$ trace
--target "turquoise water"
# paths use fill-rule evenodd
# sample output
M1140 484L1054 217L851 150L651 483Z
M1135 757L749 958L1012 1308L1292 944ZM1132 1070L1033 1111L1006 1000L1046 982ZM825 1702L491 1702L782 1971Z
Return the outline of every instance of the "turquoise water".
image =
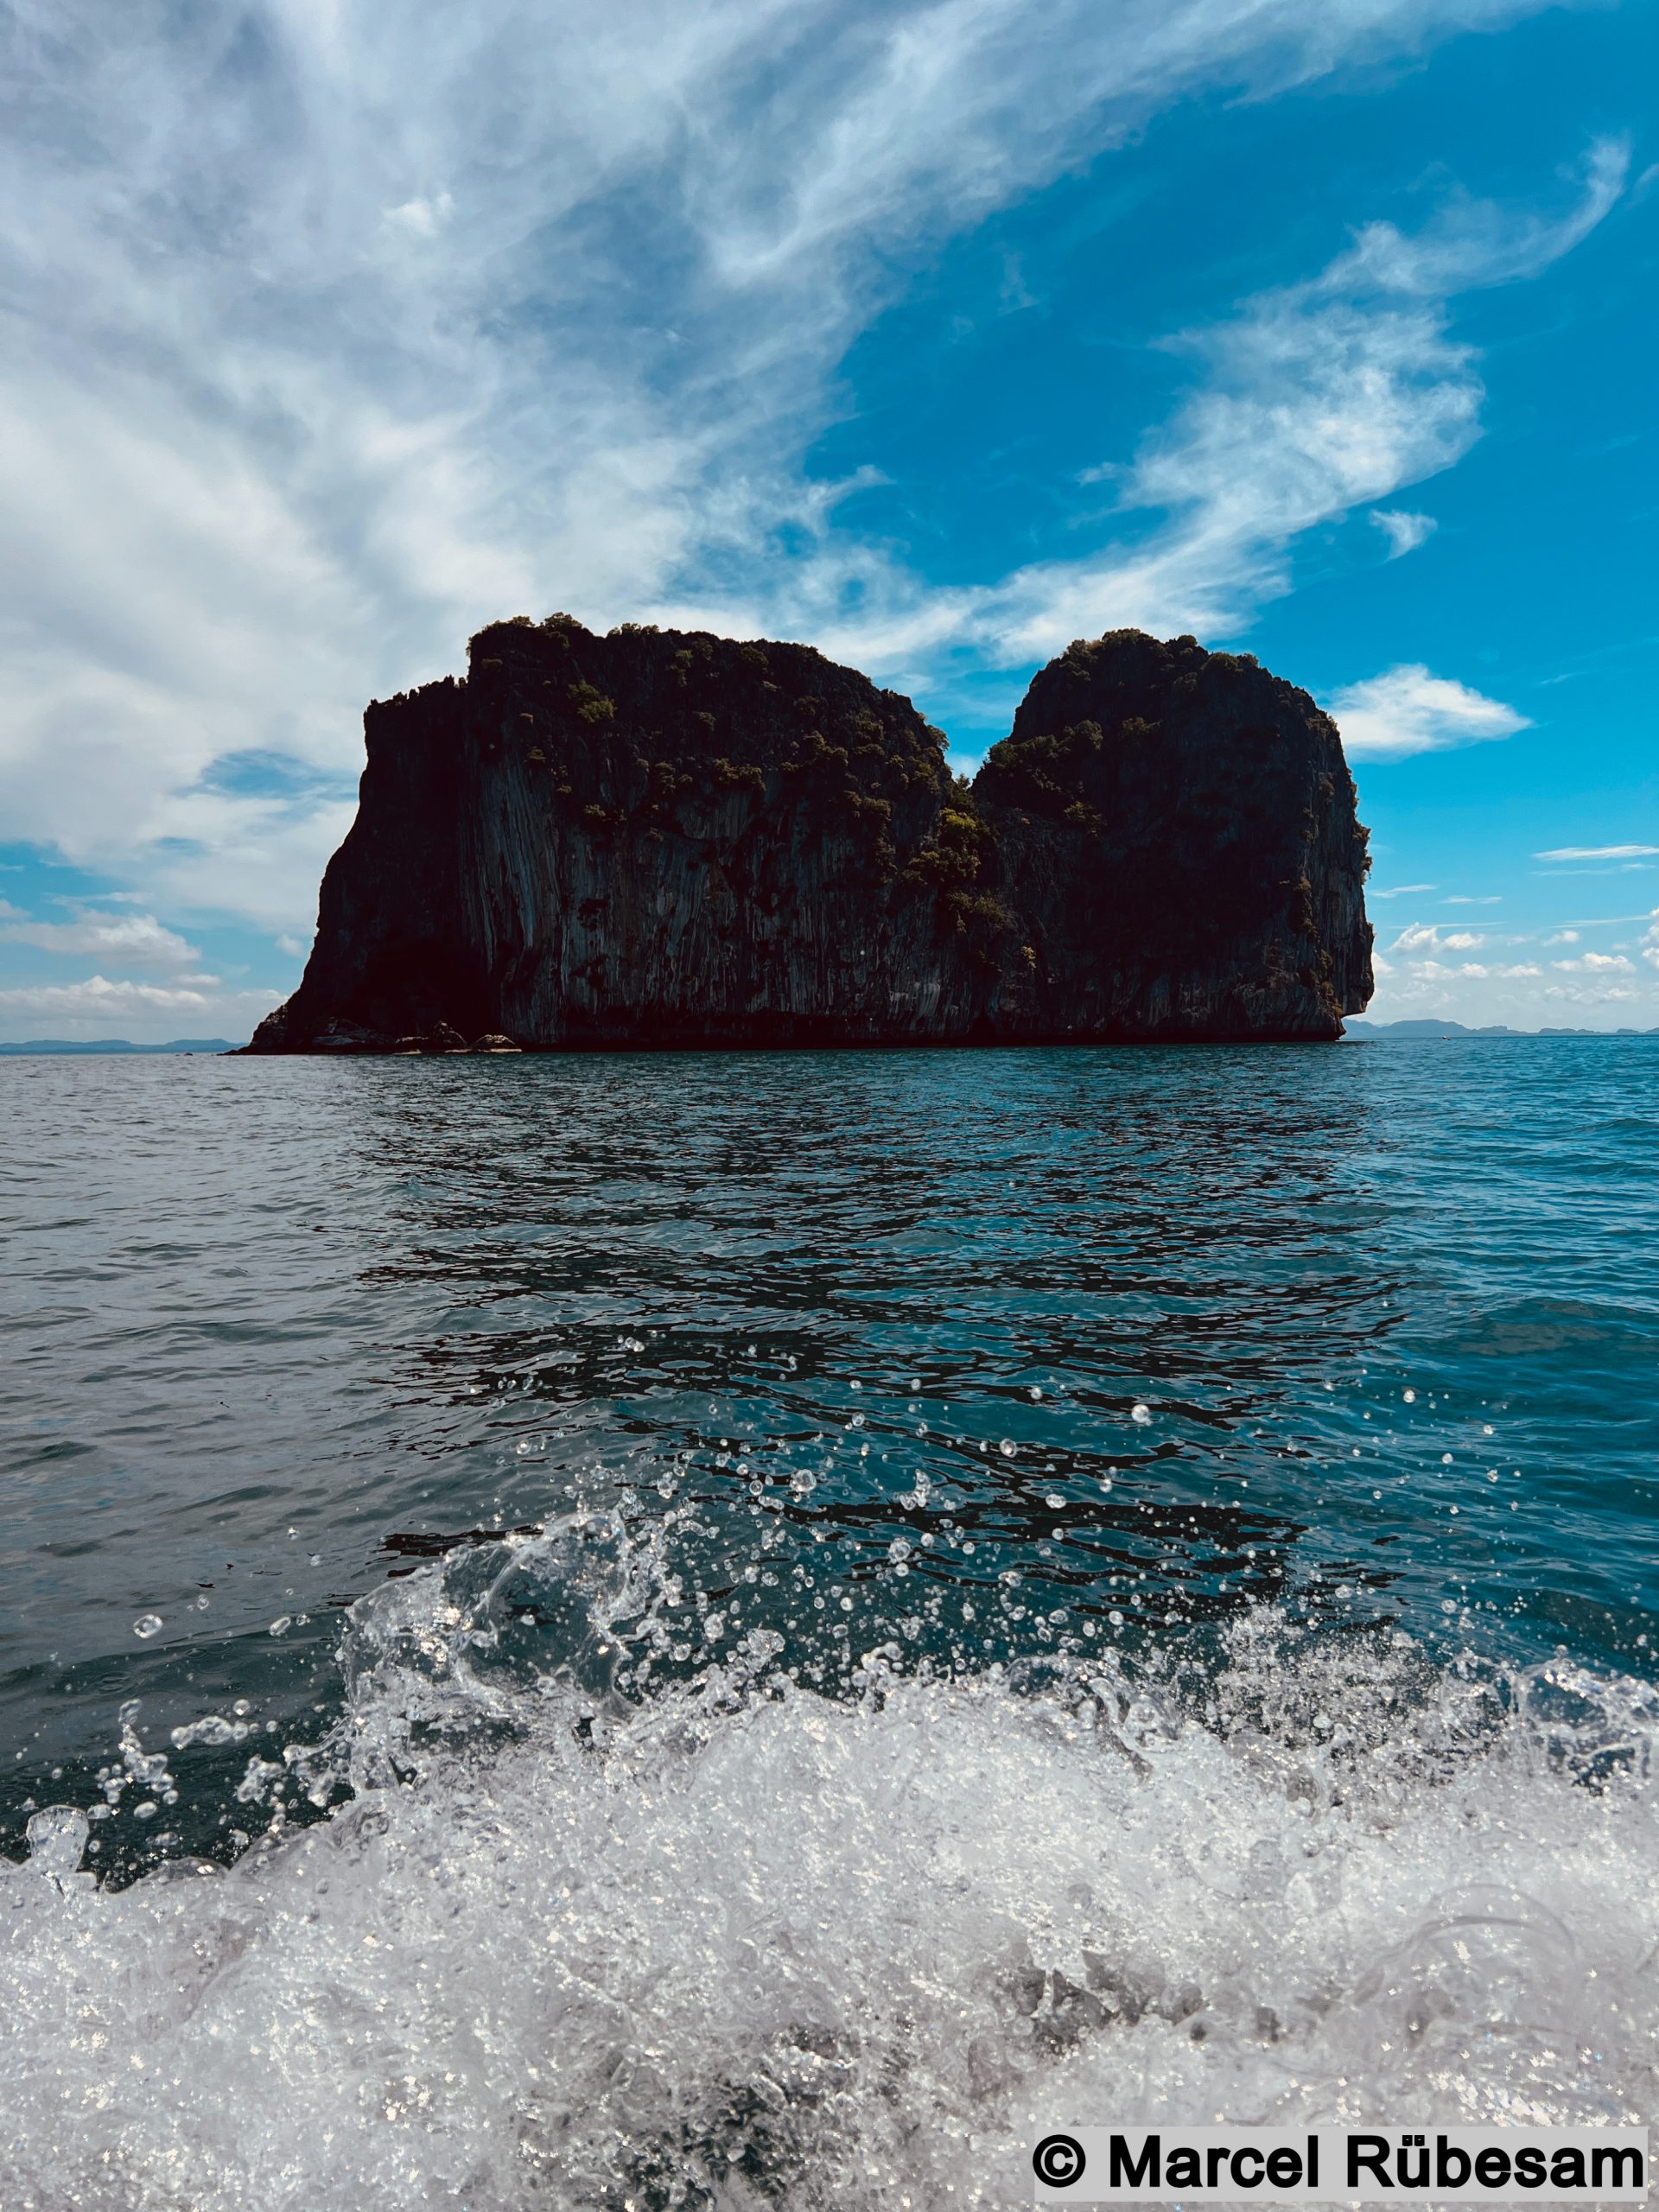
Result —
M1287 1048L354 1062L22 1060L6 1064L4 1580L0 1658L0 1910L18 1981L0 2064L12 2126L0 2202L179 2203L284 2203L833 2204L1021 2202L1027 2117L1265 2115L1650 2113L1658 1859L1649 1767L1659 1614L1654 1442L1659 1422L1656 1039L1382 1043Z

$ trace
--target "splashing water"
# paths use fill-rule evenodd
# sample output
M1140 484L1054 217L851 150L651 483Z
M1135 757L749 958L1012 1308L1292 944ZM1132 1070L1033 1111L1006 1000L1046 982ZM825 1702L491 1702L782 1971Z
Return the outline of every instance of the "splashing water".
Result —
M1001 2205L1025 2198L1024 2148L1038 2127L1088 2117L1301 2123L1371 2117L1551 2123L1651 2115L1659 2025L1654 1691L1561 1663L1508 1669L1466 1658L1439 1665L1400 1630L1309 1637L1264 1610L1233 1624L1224 1665L1203 1676L1158 1656L1032 1661L976 1676L899 1669L896 1647L865 1655L849 1697L831 1700L791 1681L783 1637L755 1630L722 1660L632 1696L616 1686L662 1630L661 1560L607 1515L575 1515L537 1533L461 1549L357 1603L345 1628L343 1713L321 1741L250 1759L243 1800L270 1825L231 1869L179 1860L116 1892L79 1870L86 1815L62 1808L33 1816L28 1862L0 1870L11 1996L0 2042L0 2200L10 2208L282 2205L705 2208ZM176 1755L224 1744L236 1724L212 1715ZM329 1816L296 1829L283 1807L300 1799Z

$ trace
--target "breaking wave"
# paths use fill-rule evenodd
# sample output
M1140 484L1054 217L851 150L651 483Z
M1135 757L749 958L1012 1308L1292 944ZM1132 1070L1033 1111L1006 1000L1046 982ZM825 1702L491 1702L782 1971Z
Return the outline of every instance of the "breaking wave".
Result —
M961 1673L872 1649L833 1698L800 1682L781 1635L760 1628L702 1673L643 1669L671 1643L671 1591L653 1554L606 1514L581 1514L532 1535L461 1548L359 1601L346 1624L341 1715L318 1742L250 1758L238 1793L257 1836L232 1866L176 1860L118 1890L82 1870L89 1814L63 1806L35 1814L28 1861L0 1867L10 1998L0 2033L0 2201L12 2212L86 2208L599 2208L615 2212L1001 2206L1028 2200L1030 2141L1067 2121L1649 2121L1659 2108L1659 1796L1653 1761L1659 1694L1632 1679L1433 1655L1395 1626L1311 1633L1265 1610L1236 1622L1216 1662L1190 1670L1178 1654L1064 1656ZM166 1755L143 1751L130 1713L124 1786L188 1793L192 1758L236 1736L233 1717L204 1714Z

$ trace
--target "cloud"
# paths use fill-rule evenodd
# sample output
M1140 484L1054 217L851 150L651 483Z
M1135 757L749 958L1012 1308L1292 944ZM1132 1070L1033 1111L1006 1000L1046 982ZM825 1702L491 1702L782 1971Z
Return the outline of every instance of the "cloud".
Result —
M90 957L114 964L171 970L199 970L200 952L177 933L165 927L153 915L113 915L89 912L67 924L11 918L15 910L7 909L0 940L61 955Z
M1417 883L1367 891L1368 900L1382 900L1407 895L1429 893L1437 890L1439 887L1432 883Z
M1559 972L1600 976L1635 973L1634 963L1622 954L1599 954L1591 950L1578 957L1553 962L1552 966Z
M1367 283L1390 295L1439 299L1475 286L1497 286L1533 277L1588 235L1611 210L1627 186L1630 147L1624 137L1610 136L1592 142L1581 167L1580 200L1565 215L1554 218L1535 213L1518 217L1491 202L1476 202L1455 194L1420 232L1408 237L1386 222L1366 225L1357 235L1351 252L1333 265L1325 280L1335 289Z
M1436 519L1425 514L1399 510L1374 509L1369 519L1386 535L1389 547L1388 559L1398 558L1421 545L1439 528Z
M1488 906L1503 903L1502 894L1475 896L1463 894L1447 895L1444 901L1446 905Z
M1366 1018L1377 1022L1425 1016L1455 1019L1472 1026L1501 1022L1523 1030L1548 1026L1641 1027L1659 1024L1659 979L1645 977L1620 956L1600 956L1591 964L1453 958L1427 950L1386 958L1376 964L1378 991Z
M1421 664L1405 664L1339 690L1325 702L1341 729L1344 749L1351 759L1389 760L1504 738L1531 726L1528 716L1454 680L1435 677Z
M1154 512L1164 518L1141 543L1082 560L1033 563L993 588L917 608L922 626L943 617L943 633L976 645L990 658L1046 656L1109 623L1137 625L1160 632L1237 629L1262 602L1290 588L1289 547L1307 531L1376 498L1452 466L1478 437L1481 389L1471 351L1446 337L1441 315L1420 304L1334 297L1320 281L1258 297L1230 321L1169 341L1199 368L1200 382L1167 423L1151 433L1118 480L1117 516Z
M1496 961L1455 957L1480 946L1426 925L1414 925L1376 961L1377 994L1367 1018L1379 1022L1427 1015L1456 1019L1473 1026L1497 1022L1524 1029L1551 1026L1659 1028L1659 907L1643 915L1603 917L1567 925L1543 941L1550 948L1577 944L1580 930L1641 922L1647 925L1639 946L1603 953L1585 952L1548 960Z
M1554 219L1459 199L1418 239L1374 224L1310 281L1255 296L1221 324L1173 334L1167 348L1197 364L1198 381L1169 421L1148 434L1131 461L1088 472L1116 482L1115 523L1150 512L1161 518L1136 542L1084 557L1032 563L994 585L933 592L874 562L841 567L831 556L779 582L787 624L808 629L830 650L913 679L950 648L1001 666L1049 654L1110 622L1162 632L1236 630L1292 584L1291 549L1308 531L1453 465L1478 438L1482 388L1472 349L1448 335L1446 304L1428 283L1437 274L1451 292L1529 276L1576 244L1611 207L1626 158L1620 146L1592 147L1573 204ZM1408 744L1398 711L1386 741L1389 754L1513 734L1527 718L1421 670L1394 670L1375 684L1415 676L1430 691L1381 702L1413 715ZM856 581L859 612L848 618L835 595Z
M385 211L383 219L385 224L421 238L433 238L454 213L454 200L448 192L441 192L432 199L416 198Z
M681 610L728 632L783 628L920 683L965 655L1006 666L1112 621L1211 629L1238 622L1289 582L1288 549L1303 531L1452 465L1479 432L1473 353L1447 335L1444 302L1459 288L1532 275L1598 221L1618 187L1618 149L1598 149L1566 214L1514 214L1459 198L1415 238L1370 225L1309 284L1258 296L1226 323L1173 340L1196 378L1188 398L1113 477L1133 543L938 593L841 524L843 493L805 475L848 348L943 240L1133 136L1160 109L1206 87L1257 97L1537 11L1546 0L1117 0L1107 30L1093 0L615 0L605 8L261 0L219 12L63 1L15 16L0 156L0 266L10 315L0 389L0 539L9 570L0 807L10 833L143 888L147 903L223 909L299 931L350 805L325 789L218 790L213 766L227 754L281 756L332 777L356 771L363 700L442 672L481 619L563 605L597 624Z
M160 985L136 981L116 981L96 974L72 983L27 985L0 989L0 1012L13 1013L79 1014L91 1012L168 1010L171 1011L201 1010L211 1003L207 992L192 987Z
M1630 859L1659 855L1659 846L1633 843L1595 848L1573 847L1556 849L1535 854L1533 858L1548 862L1554 862Z
M1493 964L1468 961L1448 964L1430 957L1409 963L1403 970L1397 965L1390 965L1389 975L1397 978L1402 972L1417 983L1432 982L1438 985L1472 982L1510 981L1541 976L1543 970L1534 963Z
M217 991L183 982L167 984L110 978L96 973L74 982L0 988L0 1027L15 1037L47 1033L73 1039L122 1034L137 1042L162 1041L179 1033L181 1025L192 1034L224 1034L235 1039L250 1034L253 1026L283 995L276 990Z
M1415 951L1435 954L1444 950L1467 950L1478 949L1488 942L1484 936L1466 931L1459 931L1443 935L1435 925L1413 925L1406 927L1390 948L1390 952Z

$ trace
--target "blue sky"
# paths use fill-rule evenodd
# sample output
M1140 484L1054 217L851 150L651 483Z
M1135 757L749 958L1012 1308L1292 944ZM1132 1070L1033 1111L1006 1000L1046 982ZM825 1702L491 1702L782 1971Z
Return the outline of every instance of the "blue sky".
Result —
M1659 792L1654 697L1659 16L1650 6L1480 0L721 0L581 6L257 0L239 7L14 0L0 10L8 111L0 139L4 715L0 720L0 1037L245 1033L303 964L321 868L352 816L364 700L460 667L467 633L490 616L553 610L807 639L916 697L969 764L1002 731L1033 669L1071 638L1129 623L1255 652L1338 714L1373 830L1381 1019L1426 1013L1518 1025L1659 1025Z

